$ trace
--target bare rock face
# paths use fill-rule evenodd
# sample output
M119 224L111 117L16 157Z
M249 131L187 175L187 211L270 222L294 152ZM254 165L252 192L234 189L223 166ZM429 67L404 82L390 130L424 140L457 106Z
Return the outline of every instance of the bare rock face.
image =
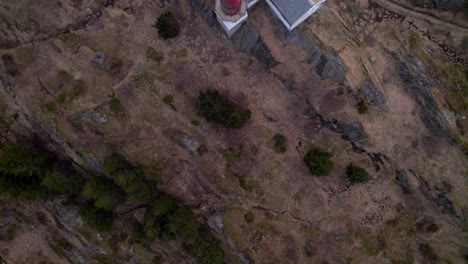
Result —
M396 174L395 179L397 183L401 188L403 192L403 193L408 194L412 193L410 187L409 182L407 177L407 173L401 170L396 170Z
M386 99L382 93L375 85L371 80L367 79L363 83L358 93L358 99L361 100L365 100L368 104L376 107L381 111L387 111Z

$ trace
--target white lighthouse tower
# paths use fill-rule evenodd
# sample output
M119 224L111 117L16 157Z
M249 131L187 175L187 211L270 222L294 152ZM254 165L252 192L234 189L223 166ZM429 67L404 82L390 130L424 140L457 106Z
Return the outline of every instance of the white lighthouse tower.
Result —
M248 5L247 0L215 0L215 11L219 22L228 35L228 36L232 36L234 33L247 18L248 17L247 12Z

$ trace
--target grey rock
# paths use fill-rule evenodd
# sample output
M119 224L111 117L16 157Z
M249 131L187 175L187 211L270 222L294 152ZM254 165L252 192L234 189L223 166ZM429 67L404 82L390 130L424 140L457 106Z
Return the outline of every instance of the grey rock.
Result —
M396 173L395 179L397 183L401 188L404 194L409 194L411 193L411 189L409 183L406 172L400 170L396 170L395 175Z
M282 80L282 82L285 88L289 91L293 91L294 89L294 81L293 81L289 79L285 79L287 80Z
M92 59L91 59L90 63L95 66L101 69L105 66L104 65L105 53L101 51L97 51L99 52L96 52L95 57Z
M234 46L245 52L251 52L259 38L259 35L255 28L252 25L248 24L236 34L233 35L232 40Z
M425 73L426 71L425 65L422 62L417 56L410 56L409 58L409 62L417 68L420 73Z
M310 107L307 107L304 113L306 116L313 119L313 118L317 117L317 110L312 106L308 106Z
M99 111L100 110L97 110L92 113L92 117L95 122L99 124L103 124L107 122L108 120L107 116Z
M223 223L221 215L219 213L215 213L211 215L210 215L208 219L208 220L212 227L213 226L216 231L216 232L221 233L223 229Z
M321 49L318 40L313 39L299 28L294 29L292 32L287 32L282 25L277 25L278 30L275 33L276 37L284 42L301 48L306 51L307 55L306 62L312 65L317 74L322 78L329 78L339 83L343 83L345 79L346 68L341 60L334 50L330 48ZM278 24L279 19L272 19L273 23Z
M370 56L369 59L371 62L375 62L377 60L376 56Z
M192 155L194 156L198 156L201 145L201 144L199 140L194 138L184 138L180 141L180 145Z
M452 201L447 197L445 193L438 193L434 199L435 203L441 207L443 212L453 216L458 216L458 215L455 209Z
M364 100L370 105L375 106L382 111L388 111L387 107L386 100L384 96L381 92L374 84L371 80L367 79L362 84L357 96L359 101L360 100L366 99Z
M431 134L437 137L448 137L450 141L451 134L446 124L445 118L439 114L437 104L429 91L429 87L428 80L418 72L416 72L405 62L401 62L397 67L397 73L401 80L405 91L410 95L411 95L419 107L419 114L422 121Z
M361 124L357 122L353 123L346 123L338 121L336 123L336 127L334 130L339 133L342 134L342 138L345 140L358 142L363 144L367 144L368 142L368 136L364 130Z
M272 112L268 111L264 111L263 114L264 117L270 122L278 122L279 120L277 116Z
M11 94L14 87L15 87L15 83L12 76L8 74L4 74L0 75L0 82L6 91Z
M83 122L87 123L91 121L89 116L88 113L84 113L80 115L80 120Z

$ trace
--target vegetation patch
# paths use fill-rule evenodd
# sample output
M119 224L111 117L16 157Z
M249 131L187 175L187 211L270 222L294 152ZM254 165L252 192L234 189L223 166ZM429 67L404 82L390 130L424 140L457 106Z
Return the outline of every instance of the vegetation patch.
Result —
M368 108L369 108L366 100L365 99L361 99L358 103L357 105L357 109L359 113L360 114L364 114L368 113Z
M348 178L351 182L353 184L369 182L369 176L368 172L364 169L360 167L356 166L351 163L346 169L346 173Z
M45 103L45 107L47 111L52 113L56 113L58 112L58 108L57 104L53 101L52 101Z
M333 170L335 165L334 165L333 161L331 161L332 154L327 152L324 152L318 149L312 149L314 150L310 150L304 157L303 160L306 166L308 167L309 171L312 175L319 176L328 176Z
M164 57L164 54L162 53L157 52L156 50L150 47L147 50L146 55L147 59L151 60L159 64L163 61Z
M222 125L227 128L240 128L244 126L250 118L251 112L250 110L241 108L236 106L229 102L220 95L218 91L209 90L201 93L198 98L198 103L200 111L202 115L207 121Z
M158 31L159 36L164 39L166 40L172 38L174 38L178 36L180 32L180 28L179 24L177 20L171 12L166 12L161 15L154 26Z
M168 105L172 104L173 100L173 96L171 95L167 95L163 97L163 103Z
M114 182L103 177L97 177L88 181L84 187L84 193L90 197L94 200L94 206L103 210L112 211L116 207L121 204L125 202L126 198L126 194L122 191L120 187L115 184Z
M109 106L111 111L115 113L117 113L122 112L124 108L123 107L121 102L120 99L116 98L117 97L112 97L109 102Z
M278 153L283 153L287 151L287 141L285 136L281 134L277 133L279 134L275 134L273 138L275 150Z
M82 205L79 210L78 213L83 220L85 222L100 232L104 232L109 231L112 226L114 220L113 217L113 213L110 211L104 210L97 208L92 205Z
M251 212L249 212L245 214L244 217L245 222L249 223L250 224L254 222L255 218L253 213Z

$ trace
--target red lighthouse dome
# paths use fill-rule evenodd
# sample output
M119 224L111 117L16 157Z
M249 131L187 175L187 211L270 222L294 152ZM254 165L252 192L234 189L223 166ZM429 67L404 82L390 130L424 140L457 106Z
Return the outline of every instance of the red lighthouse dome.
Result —
M238 14L241 9L242 4L241 0L221 0L221 8L222 10L226 15L233 16L237 14Z

